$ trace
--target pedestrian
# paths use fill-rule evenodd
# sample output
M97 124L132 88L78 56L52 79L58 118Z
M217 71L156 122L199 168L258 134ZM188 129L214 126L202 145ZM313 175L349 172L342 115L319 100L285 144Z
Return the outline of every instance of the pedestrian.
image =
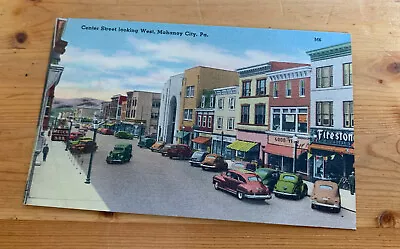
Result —
M47 144L45 144L42 150L43 154L43 161L47 161L46 160L49 150L49 148Z
M349 177L348 179L349 181L351 195L354 195L355 191L355 175L354 170Z

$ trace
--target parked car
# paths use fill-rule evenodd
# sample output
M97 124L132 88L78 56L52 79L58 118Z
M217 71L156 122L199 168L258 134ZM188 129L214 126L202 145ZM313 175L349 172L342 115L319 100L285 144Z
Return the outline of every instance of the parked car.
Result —
M255 172L257 168L258 167L254 164L250 162L244 161L235 161L231 164L230 168L233 169L239 169L248 171L253 172Z
M311 208L314 209L321 207L327 208L334 211L335 212L339 213L341 209L341 201L339 188L336 182L328 181L317 180L314 184L313 193L312 191L311 200Z
M152 138L148 138L142 137L138 143L138 146L141 148L150 148L156 141L156 140Z
M114 131L110 129L106 128L100 128L99 127L98 132L104 135L114 135Z
M78 123L77 122L74 126L74 128L79 129L80 128L80 124Z
M301 177L300 177L295 174L289 173L281 173L278 181L275 186L274 191L276 197L287 196L295 197L296 199L300 199L304 197L308 194L308 189L307 184L302 181Z
M172 145L173 144L168 144L164 145L164 146L160 151L162 155L163 156L167 156L168 149L170 149Z
M170 159L174 158L178 158L182 160L191 158L192 154L192 150L191 149L188 145L184 144L176 144L172 145L171 146L167 151L167 155Z
M226 163L223 156L216 154L208 154L202 162L200 166L201 166L203 170L209 169L222 170L224 171L228 170L228 166L227 161Z
M84 136L84 133L80 132L71 132L69 138L70 141L73 141L78 139Z
M279 178L280 173L277 170L269 168L259 168L254 172L262 179L262 183L267 186L268 186L269 189L273 190Z
M132 156L132 145L130 144L118 144L116 145L115 145L112 151L110 151L108 157L107 155L106 161L108 164L117 163L123 163L128 162L131 160Z
M233 170L229 170L213 177L213 184L215 189L218 190L220 189L231 193L236 195L238 199L242 200L243 198L254 199L262 199L264 200L272 198L270 190L266 186L262 184L260 177L254 173L249 172L245 172Z
M125 131L120 131L116 132L114 136L121 139L128 139L132 140L133 138L133 134L129 133Z
M77 144L72 145L70 150L72 154L73 153L91 153L92 151L96 151L98 147L96 143L97 142L95 142L91 140L82 140Z
M208 154L210 153L202 151L197 151L195 152L194 152L189 160L190 165L193 166L200 166L203 161Z
M94 140L90 137L81 137L77 139L69 142L70 144L70 146L79 144L81 142L90 141Z
M150 148L151 151L154 152L160 152L163 147L164 147L165 143L164 141L157 141L157 142L153 144Z

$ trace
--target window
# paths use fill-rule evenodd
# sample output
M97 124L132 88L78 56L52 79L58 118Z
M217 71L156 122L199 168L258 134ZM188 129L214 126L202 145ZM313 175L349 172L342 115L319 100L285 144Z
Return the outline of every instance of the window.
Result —
M327 101L325 102L316 102L316 125L319 126L333 126L333 102L331 101Z
M222 117L218 117L217 120L217 129L222 129L223 125L223 118Z
M251 94L251 81L245 81L247 82L243 82L242 85L242 96L250 96Z
M215 96L213 95L211 95L210 98L210 106L208 107L213 108L214 106L214 100Z
M266 79L261 79L257 80L257 82L256 95L259 96L266 95Z
M242 105L241 108L241 123L246 124L250 123L249 122L249 118L250 106L248 105Z
M197 120L197 125L200 126L201 126L202 118L201 114L200 116L199 114Z
M283 113L282 116L282 131L296 132L295 131L295 120L296 122L295 114ZM286 110L288 109L284 109L284 111Z
M229 109L232 110L236 109L235 108L235 98L234 97L230 97L228 100Z
M291 97L291 82L290 81L286 81L286 97Z
M351 86L352 84L352 63L346 63L344 64L343 65L343 85L346 86Z
M208 116L208 123L207 127L210 128L212 127L212 116Z
M194 86L189 86L187 87L186 88L186 97L194 97Z
M201 98L201 108L204 108L205 107L205 103L206 97L203 95Z
M132 118L135 118L136 116L136 110L134 108Z
M233 130L234 128L234 123L235 121L234 120L236 119L232 118L228 118L227 129L228 130Z
M160 101L153 101L152 106L152 107L156 108L160 107Z
M207 127L207 116L205 115L203 115L202 125L203 127Z
M218 99L218 107L219 109L223 109L224 107L224 98L222 97Z
M184 120L192 120L192 114L193 110L191 109L184 109Z
M305 82L302 78L302 80L300 80L299 85L299 96L301 97L305 97Z
M307 133L308 131L308 113L306 108L302 109L298 109L297 122L297 131L303 133Z
M354 120L353 105L353 101L344 101L343 103L344 113L343 111L344 118L343 116L344 122L344 124L343 124L345 128L353 128L354 126Z
M325 66L327 67L322 67L316 68L316 80L317 88L323 88L332 87L333 83L333 66Z
M278 84L279 83L275 82L273 84L273 96L274 98L278 98Z
M308 109L303 107L295 107L291 108L287 107L280 108L272 108L271 130L276 131L283 131L299 133L308 133Z
M255 107L255 124L264 125L265 123L265 104L256 104Z

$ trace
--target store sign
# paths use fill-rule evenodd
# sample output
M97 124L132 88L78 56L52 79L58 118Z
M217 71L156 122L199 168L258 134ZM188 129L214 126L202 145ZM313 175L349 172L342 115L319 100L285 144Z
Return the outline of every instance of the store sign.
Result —
M271 144L288 147L294 147L294 142L292 137L279 136L273 135L268 135L268 143ZM298 148L307 149L309 144L309 140L307 139L298 138L298 144L297 146Z
M57 128L59 129L54 129L51 134L52 134L51 139L53 141L66 141L68 136L69 129L63 128Z
M351 146L354 142L354 131L342 130L325 129L321 128L311 128L311 135L314 142L322 144L330 145L334 145L346 147L351 147Z

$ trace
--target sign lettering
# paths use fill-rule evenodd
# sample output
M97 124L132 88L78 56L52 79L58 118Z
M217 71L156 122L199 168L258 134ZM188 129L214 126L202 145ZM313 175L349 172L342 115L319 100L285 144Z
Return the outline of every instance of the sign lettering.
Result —
M351 147L351 146L354 142L354 131L342 130L325 129L321 128L311 128L311 132L312 138L316 142L322 144L331 145L335 145L347 147Z
M268 138L268 143L282 146L294 148L294 142L292 137L277 136L273 135L269 135ZM306 149L308 148L309 140L307 139L298 138L298 143L297 147L299 148Z

